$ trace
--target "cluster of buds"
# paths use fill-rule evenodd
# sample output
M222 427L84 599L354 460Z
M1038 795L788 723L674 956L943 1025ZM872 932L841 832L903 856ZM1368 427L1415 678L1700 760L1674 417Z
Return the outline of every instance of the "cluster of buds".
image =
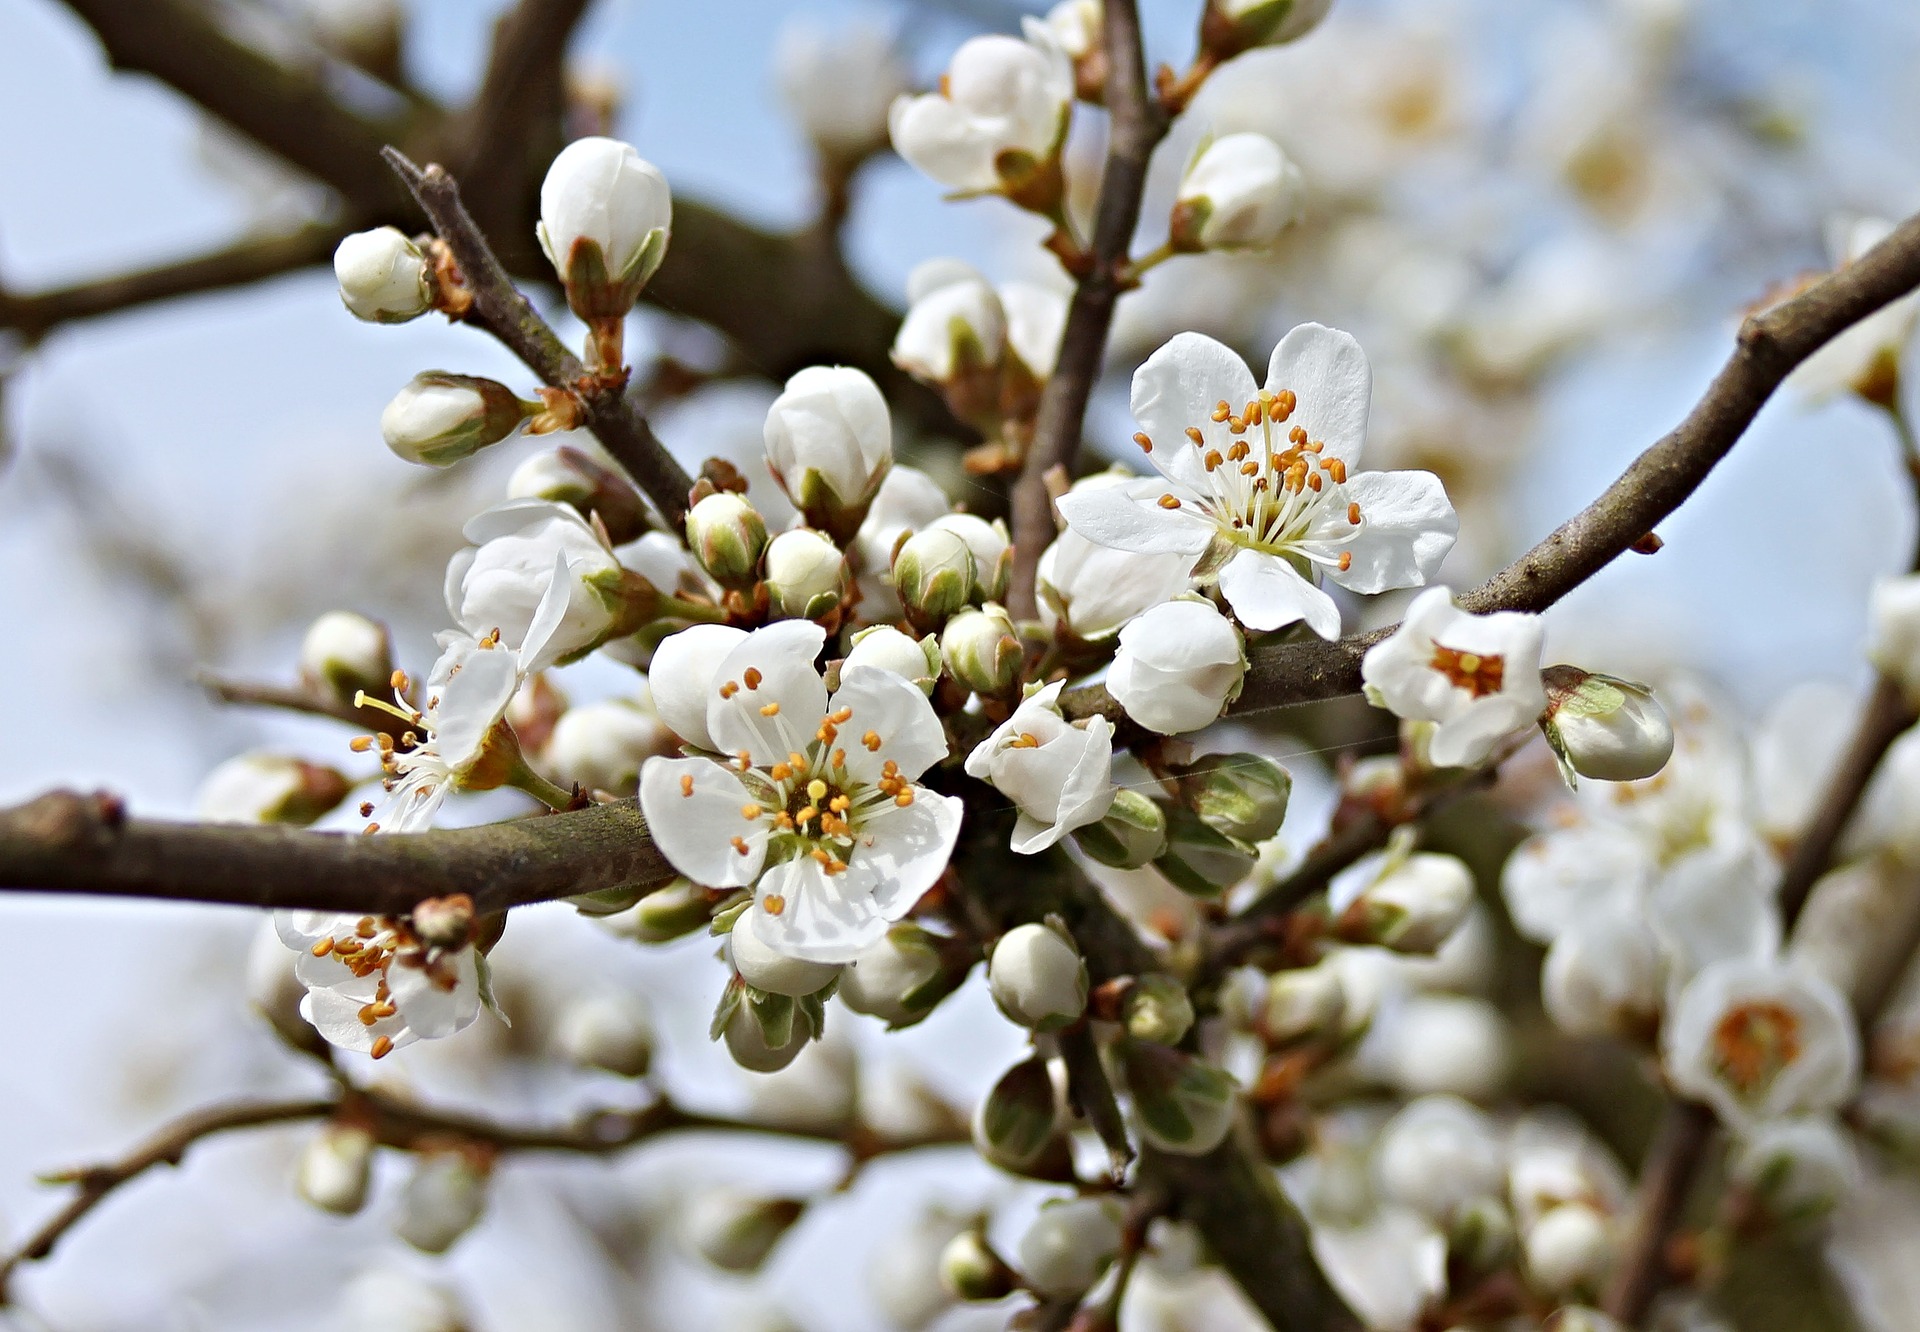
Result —
M1167 767L1177 799L1152 798L1131 790L1118 791L1101 819L1075 832L1077 845L1093 859L1116 868L1132 868L1151 863L1172 883L1195 896L1212 897L1246 878L1257 858L1256 844L1275 836L1284 821L1291 791L1291 775L1273 760L1250 753L1208 754L1192 762Z

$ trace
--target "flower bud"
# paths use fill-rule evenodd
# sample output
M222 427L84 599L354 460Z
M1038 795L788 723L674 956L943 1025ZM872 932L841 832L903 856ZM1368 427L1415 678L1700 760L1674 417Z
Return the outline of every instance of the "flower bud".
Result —
M671 227L671 192L664 176L626 144L608 138L588 137L571 142L554 160L541 185L538 239L565 287L570 307L580 319L589 322L623 319L666 253Z
M1119 630L1119 649L1106 678L1107 689L1135 722L1162 734L1177 734L1201 729L1218 718L1228 702L1237 697L1247 666L1241 633L1209 600L1183 596L1150 609Z
M624 798L635 795L639 770L650 756L675 756L678 749L670 732L652 712L632 701L612 700L569 709L556 720L541 754L542 767L560 786L578 785L583 791L605 791Z
M993 1301L1010 1294L1017 1286L1018 1276L994 1250L981 1229L976 1226L961 1231L942 1250L939 1269L941 1285L953 1298L965 1301Z
M381 415L381 431L388 448L405 461L432 466L446 467L512 435L525 419L528 407L510 389L492 380L430 370L416 375L390 402Z
M1237 1083L1221 1068L1163 1045L1124 1037L1114 1046L1119 1070L1131 1100L1134 1122L1143 1140L1160 1150L1183 1155L1204 1155L1220 1145L1231 1129L1238 1109Z
M764 1005L747 998L736 1004L724 1025L723 1036L729 1053L738 1065L751 1072L772 1073L789 1066L814 1035L815 1029L809 1010L785 996L769 994Z
M1882 674L1898 682L1910 698L1920 695L1920 573L1877 579L1871 591L1867 657Z
M1031 19L1025 24L1026 40L996 33L971 39L956 51L937 93L897 99L889 113L889 132L895 148L904 159L948 189L970 193L998 192L1035 211L1054 217L1060 209L1059 149L1066 132L1075 86L1074 66L1045 24Z
M959 982L946 968L937 937L911 921L894 924L882 938L861 951L842 973L837 995L850 1010L878 1018L896 1030L922 1020Z
M977 1150L987 1161L1014 1173L1029 1174L1053 1163L1051 1159L1065 1143L1060 1131L1062 1115L1060 1095L1046 1061L1036 1056L1015 1065L1001 1076L977 1108L972 1125L972 1137ZM1071 1172L1070 1152L1066 1168Z
M357 1274L344 1288L337 1309L337 1321L326 1325L360 1332L470 1332L471 1326L457 1298L444 1288L400 1267L378 1267Z
M612 543L620 546L646 535L650 524L646 507L633 485L624 476L601 464L581 449L563 445L528 456L511 474L507 488L508 499L539 499L571 506L585 517L597 517ZM671 590L671 583L665 583L662 590Z
M1284 822L1291 794L1291 775L1270 758L1250 753L1209 754L1179 769L1179 793L1187 808L1208 826L1230 838L1247 843L1258 843L1276 835Z
M1600 911L1582 916L1551 942L1540 976L1542 1003L1549 1017L1562 1032L1577 1036L1605 1035L1645 1040L1657 1029L1664 993L1666 964L1655 936L1638 914L1622 911Z
M401 1212L394 1229L399 1238L423 1252L435 1254L444 1253L480 1219L485 1207L490 1173L488 1165L469 1152L457 1150L422 1152L402 1192Z
M1296 40L1317 26L1331 9L1332 0L1210 0L1201 24L1201 45L1218 63L1257 46L1282 44Z
M1299 219L1304 199L1304 182L1300 171L1273 140L1259 133L1244 132L1227 135L1206 145L1188 167L1171 214L1169 244L1177 251L1263 249L1272 247L1286 228Z
M342 240L334 252L334 269L343 303L355 317L368 322L387 323L408 322L433 308L432 278L426 259L410 239L394 227L388 226L351 234Z
M256 752L235 756L216 767L202 782L196 801L198 815L203 821L223 823L274 823L305 827L338 806L352 788L346 778L335 769L283 755Z
M1556 1310L1543 1325L1543 1332L1631 1332L1624 1325L1597 1309L1581 1305L1568 1305Z
M895 589L909 619L918 629L935 629L968 603L977 578L970 548L960 535L949 530L929 528L911 535L893 556L892 569Z
M1049 924L1023 924L1007 932L995 943L989 961L988 976L992 997L1004 1015L1017 1024L1042 1032L1056 1031L1076 1021L1085 1010L1089 985L1085 963L1065 930Z
M961 537L973 558L974 580L971 599L981 602L998 601L1004 596L1010 577L1012 558L1010 539L1005 523L997 519L990 522L972 514L950 513L929 524L930 529L949 531Z
M362 1126L329 1122L304 1148L298 1166L297 1187L302 1197L321 1209L341 1215L350 1215L360 1210L366 1200L375 1146L374 1136Z
M1271 977L1260 1019L1261 1031L1267 1040L1276 1044L1333 1031L1341 1024L1346 1004L1345 993L1338 970L1323 963L1316 966L1279 971Z
M666 943L707 927L712 917L712 903L707 890L684 879L677 879L667 886L647 894L630 908L606 917L603 922L608 929L641 943Z
M1121 1002L1120 1019L1128 1034L1139 1040L1170 1046L1179 1045L1192 1026L1196 1016L1186 986L1173 977L1163 973L1150 973L1135 978Z
M687 1240L699 1255L714 1266L733 1273L753 1273L762 1266L776 1244L805 1211L805 1202L796 1199L760 1197L724 1187L707 1187L695 1194L688 1206L685 1220Z
M939 639L945 668L960 684L986 697L1003 697L1018 691L1025 654L1010 618L1000 606L990 605L983 609L964 609L949 619Z
M1527 1228L1522 1238L1522 1249L1530 1285L1543 1294L1555 1296L1596 1291L1614 1259L1615 1247L1608 1219L1593 1207L1579 1202L1568 1202L1547 1209Z
M1045 1203L1018 1245L1019 1267L1036 1293L1052 1299L1067 1300L1079 1297L1094 1286L1119 1251L1122 1236L1123 1206L1113 1197L1088 1197Z
M1480 1197L1464 1203L1453 1214L1447 1235L1449 1255L1472 1273L1491 1273L1511 1265L1518 1252L1518 1235L1512 1212L1505 1203L1494 1197Z
M770 541L764 519L743 496L721 490L702 499L687 513L686 528L689 547L704 570L725 586L749 585L757 575L760 560Z
M1182 891L1201 897L1212 897L1246 878L1256 860L1254 852L1213 828L1186 808L1174 807L1168 810L1168 841L1166 849L1153 862L1156 868Z
M1760 1197L1772 1218L1796 1222L1825 1214L1854 1193L1860 1182L1860 1162L1848 1135L1835 1121L1824 1118L1797 1118L1768 1121L1755 1125L1736 1146L1729 1167L1733 1178Z
M1506 1145L1488 1116L1468 1102L1454 1096L1429 1096L1414 1100L1400 1110L1383 1130L1373 1152L1378 1189L1389 1199L1412 1208L1444 1226L1471 1201L1503 1195L1506 1183Z
M811 366L794 374L769 408L763 431L769 469L809 524L844 542L853 540L892 462L892 433L888 407L877 385L862 370L846 367Z
M985 424L998 415L1001 366L1008 339L1006 315L998 295L982 276L963 266L935 259L917 269L909 281L910 307L898 331L890 354L895 364L919 380L940 390L957 417Z
M733 927L725 939L729 963L747 984L766 993L796 998L814 994L833 982L841 974L842 964L813 962L791 957L776 951L762 941L755 930L760 908L750 905L734 919Z
M554 1042L561 1053L573 1063L633 1078L644 1077L651 1066L654 1042L650 1008L642 995L629 990L607 990L572 1000L562 1011L554 1029Z
M246 966L246 982L248 998L257 1012L272 1026L279 1037L294 1049L317 1053L326 1047L316 1031L300 1012L307 988L294 971L298 956L283 942L272 918L263 920L249 948Z
M804 132L824 159L844 170L886 145L888 112L895 99L911 91L911 77L893 32L873 23L850 23L828 32L808 23L794 22L783 28L774 55L775 77L785 101Z
M951 1307L952 1299L942 1287L940 1273L941 1256L947 1243L971 1222L936 1205L923 1207L899 1225L884 1228L876 1238L867 1263L865 1284L872 1300L884 1317L886 1325L904 1332L923 1332Z
M765 561L765 582L774 605L783 617L812 619L826 615L838 605L845 590L845 560L839 548L823 534L802 527L779 534L767 547Z
M1675 748L1671 723L1646 686L1565 666L1552 666L1541 672L1549 703L1540 725L1571 784L1575 774L1602 781L1632 781L1651 777L1663 769Z
M299 651L299 678L308 689L338 703L350 705L358 692L379 696L389 690L393 667L390 638L385 626L354 612L333 610L318 617L307 630Z
M930 695L942 671L942 659L937 639L933 634L918 640L890 626L881 625L867 628L855 634L842 667L871 666L886 670L909 680Z
M1160 804L1132 789L1122 788L1115 792L1112 803L1101 820L1075 830L1073 835L1081 850L1097 862L1116 868L1131 869L1145 865L1163 853L1167 843L1167 815Z
M1350 943L1371 944L1407 953L1433 953L1451 936L1465 918L1474 896L1473 874L1458 857L1418 851L1395 863L1392 856L1370 884L1364 884L1346 903L1339 900L1344 894L1336 893L1329 901L1338 915L1335 929L1340 938Z

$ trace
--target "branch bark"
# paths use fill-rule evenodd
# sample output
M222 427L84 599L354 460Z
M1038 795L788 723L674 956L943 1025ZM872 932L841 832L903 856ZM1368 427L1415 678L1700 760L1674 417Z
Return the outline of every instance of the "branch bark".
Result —
M378 914L404 914L425 898L465 892L482 913L604 889L663 886L675 873L652 843L637 807L626 802L482 827L372 836L260 826L189 824L130 818L114 796L56 791L0 813L0 891L40 891Z
M1149 88L1137 7L1133 0L1108 0L1104 7L1104 38L1108 64L1107 99L1111 117L1110 141L1097 204L1088 270L1078 281L1065 322L1056 366L1041 395L1033 440L1011 498L1014 557L1008 603L1017 619L1037 618L1037 563L1054 536L1054 520L1047 476L1057 468L1070 471L1079 444L1088 402L1103 362L1115 306L1124 289L1123 274L1140 212L1148 165L1169 121Z

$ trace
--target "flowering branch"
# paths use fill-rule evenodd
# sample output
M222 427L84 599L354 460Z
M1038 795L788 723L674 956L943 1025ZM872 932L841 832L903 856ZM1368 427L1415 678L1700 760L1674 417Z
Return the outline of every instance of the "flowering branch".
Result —
M1687 500L1742 436L1771 395L1793 369L1850 326L1920 286L1920 216L1916 214L1856 261L1743 322L1734 351L1699 402L1677 427L1642 453L1599 498L1485 583L1458 598L1461 608L1479 613L1503 610L1542 612L1630 549ZM1329 642L1311 638L1253 650L1243 690L1230 713L1246 714L1360 692L1360 663L1367 649L1391 635L1397 625ZM1060 702L1068 717L1124 715L1103 686L1091 685L1063 692Z
M1102 365L1115 306L1124 289L1128 250L1139 216L1149 160L1168 127L1168 118L1149 90L1135 0L1110 0L1104 7L1104 37L1109 72L1106 85L1111 121L1109 148L1098 199L1092 244L1068 311L1056 365L1039 401L1034 437L1010 500L1014 554L1008 604L1017 618L1037 618L1036 583L1038 561L1055 534L1049 478L1057 469L1070 470L1079 444L1088 401Z
M56 791L0 813L0 891L49 891L285 908L400 915L425 899L464 892L481 912L612 888L663 886L675 873L653 846L639 811L630 802L601 805L574 812L472 828L371 837L266 826L202 825L129 818L117 797Z

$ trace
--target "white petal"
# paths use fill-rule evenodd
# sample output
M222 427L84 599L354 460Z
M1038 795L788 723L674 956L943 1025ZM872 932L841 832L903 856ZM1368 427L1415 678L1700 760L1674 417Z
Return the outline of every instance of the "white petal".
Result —
M717 749L725 753L748 752L755 766L766 767L785 758L790 752L806 750L826 713L827 693L814 661L824 642L824 629L808 620L785 620L751 632L724 660L708 686L707 725ZM758 684L749 688L750 672L757 674Z
M849 707L854 715L840 726L840 745L846 750L848 771L857 783L872 784L878 780L887 761L896 763L899 773L911 781L949 753L945 730L928 700L919 688L897 674L872 666L849 666L842 669L841 686L827 706L833 713ZM870 732L879 738L878 748L869 749L863 738Z
M1060 498L1057 505L1073 531L1097 545L1143 555L1179 554L1197 556L1207 548L1216 530L1213 522L1193 510L1163 508L1153 499L1136 500L1119 488L1099 488L1073 492Z
M1371 389L1371 372L1364 352L1352 335L1314 322L1294 327L1275 348L1270 359L1266 388L1271 391L1291 390L1297 398L1297 406L1287 425L1304 429L1311 441L1324 441L1326 448L1321 457L1343 459L1351 469L1361 452L1367 428Z
M1203 483L1202 453L1210 447L1225 453L1236 440L1226 423L1212 420L1217 405L1224 400L1236 414L1256 395L1257 387L1250 369L1237 353L1223 343L1199 333L1179 333L1149 357L1135 373L1131 387L1131 413L1153 445L1147 459L1165 476L1197 487ZM1192 427L1200 431L1204 444L1196 447L1185 432Z
M868 861L876 878L871 898L875 910L888 922L900 920L937 883L950 860L963 820L964 804L959 798L937 794L923 787L915 787L913 805L903 808L896 806L868 823L850 865ZM872 847L865 844L866 836L874 837Z
M1483 762L1503 738L1523 731L1534 723L1541 709L1520 698L1499 694L1476 700L1454 716L1438 724L1431 738L1430 759L1437 767L1471 767Z
M649 674L649 683L656 711L669 728L689 744L708 751L716 748L707 726L707 703L713 681L723 661L747 636L744 630L722 625L701 624L669 636L656 649Z
M707 759L673 759L654 757L642 767L639 796L653 840L675 869L696 883L710 887L748 886L754 882L764 861L768 824L765 819L746 820L741 809L753 801L752 793L725 767ZM741 837L749 850L743 855L731 844L734 837ZM690 788L682 779L692 777Z
M453 984L450 989L425 968L407 966L397 960L387 971L392 999L407 1027L421 1038L434 1039L451 1035L475 1021L481 1006L476 960L472 948L464 948L450 962ZM434 971L442 976L449 963L443 962Z
M1340 611L1329 596L1302 577L1284 558L1244 548L1231 559L1219 576L1219 588L1242 626L1253 630L1272 630L1303 620L1321 638L1336 639L1341 633Z
M309 992L301 1002L300 1011L328 1042L341 1048L366 1053L378 1037L385 1036L398 1048L411 1043L418 1038L399 1015L382 1018L370 1026L361 1022L359 1014L371 997L350 997L337 991L321 989Z
M1363 523L1357 532L1345 523L1345 513L1327 505L1326 531L1315 530L1312 540L1337 544L1353 556L1348 570L1329 570L1329 577L1356 592L1369 593L1424 584L1432 577L1456 540L1459 520L1437 476L1423 471L1363 472L1350 477L1345 487L1348 500L1359 505Z
M519 685L520 675L515 654L502 648L472 652L459 671L441 687L437 707L430 708L434 724L433 749L450 765L456 769L476 758L488 733L500 719Z

